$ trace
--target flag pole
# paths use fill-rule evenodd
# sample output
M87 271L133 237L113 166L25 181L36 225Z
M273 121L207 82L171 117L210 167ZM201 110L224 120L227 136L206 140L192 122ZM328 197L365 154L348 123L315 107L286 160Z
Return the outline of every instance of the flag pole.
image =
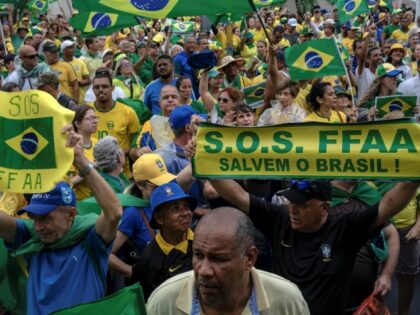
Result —
M352 100L352 103L355 107L355 103L353 91L353 87L351 83L350 76L349 76L347 68L341 55L340 49L339 49L337 44L336 39L334 39L334 43L337 50L340 56L340 59L343 66L345 70L348 84L350 88L350 92Z
M261 17L258 10L257 9L253 1L254 0L248 0L249 3L252 8L256 14L258 18L263 29L267 39L270 45L272 46L273 44L267 30Z

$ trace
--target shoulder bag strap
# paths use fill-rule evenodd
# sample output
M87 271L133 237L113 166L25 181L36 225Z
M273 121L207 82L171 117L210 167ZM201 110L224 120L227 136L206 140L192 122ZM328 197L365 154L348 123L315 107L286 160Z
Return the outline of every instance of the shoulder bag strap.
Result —
M149 231L149 232L153 239L155 238L156 234L154 230L152 229L149 223L149 220L148 220L143 208L139 208L140 214Z

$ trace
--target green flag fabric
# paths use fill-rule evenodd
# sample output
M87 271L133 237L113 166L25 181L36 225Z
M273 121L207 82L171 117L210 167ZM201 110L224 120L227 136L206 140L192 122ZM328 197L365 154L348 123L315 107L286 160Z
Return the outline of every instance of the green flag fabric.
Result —
M129 1L125 0L73 0L73 6L81 12L105 12L123 14L153 18L157 18L185 16L218 15L228 13L234 14L239 13L249 12L253 11L251 0L225 0L221 1L207 0L133 0Z
M257 8L259 9L260 8L273 5L280 5L284 3L286 1L284 0L253 0L254 3L256 7Z
M94 302L79 305L74 307L64 309L53 313L53 315L90 315L94 314L137 315L147 315L142 289L138 283L136 284L125 288L107 297Z
M342 24L348 21L352 18L363 13L365 13L369 12L369 8L367 3L366 0L338 0L336 4L337 8L339 8L339 22Z
M28 3L28 7L31 11L35 11L41 13L45 13L48 9L48 0L33 0Z
M340 42L336 41L341 57L345 63L347 61L350 59L350 55L348 50L345 45L344 45Z
M173 19L171 26L172 33L175 35L182 35L186 34L193 33L194 29L194 22L187 21L185 22L181 22L174 20Z
M85 199L84 199L77 203L78 214L82 216L92 213L99 215L102 210L94 197L90 197ZM117 193L116 195L119 200L122 207L137 207L139 208L150 207L150 204L144 200L128 194Z
M416 106L417 100L417 96L411 96L391 95L393 96L376 97L375 102L378 112L376 115L377 118L383 118L387 114L393 111L398 110L402 111L405 117L415 117L415 113L413 111Z
M286 63L289 68L289 73L293 81L308 79L333 75L346 75L346 70L340 55L339 50L334 39L321 39L308 41L302 44L290 47L285 50L285 55Z
M265 80L255 85L242 89L244 96L245 101L249 106L253 108L257 108L263 105L264 99L264 93L266 86L266 82Z
M130 15L114 13L110 13L91 11L89 12L81 12L70 19L70 23L75 29L80 30L83 37L89 36L93 36L106 35L118 31L123 28L139 24L137 20L134 16Z

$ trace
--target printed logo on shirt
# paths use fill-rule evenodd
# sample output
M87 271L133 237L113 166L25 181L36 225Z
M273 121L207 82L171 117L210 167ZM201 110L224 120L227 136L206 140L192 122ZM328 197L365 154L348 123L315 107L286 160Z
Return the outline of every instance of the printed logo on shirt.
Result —
M107 121L107 128L110 129L114 129L115 124L114 121Z
M323 261L324 262L330 262L331 260L331 246L328 244L322 244L321 246L321 250L324 258Z
M173 268L169 267L169 272L172 273L176 271L177 270L183 266L181 265L179 265Z

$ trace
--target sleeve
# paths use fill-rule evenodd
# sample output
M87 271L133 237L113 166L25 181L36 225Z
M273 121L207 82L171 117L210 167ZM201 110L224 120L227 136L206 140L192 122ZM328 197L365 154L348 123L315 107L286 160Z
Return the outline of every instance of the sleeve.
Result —
M119 230L123 233L132 238L136 231L138 226L141 224L140 219L139 211L137 208L133 207L128 207L124 209L123 213L119 227Z
M106 276L108 268L108 258L111 252L113 244L113 240L108 244L106 244L96 231L96 227L94 225L91 230L87 233L86 240L87 246L89 246L91 250L93 255L98 258L98 262L100 266L102 274Z
M26 242L31 238L30 234L23 221L17 218L16 223L16 232L15 239L14 243L3 242L8 250L12 250L17 248Z
M133 109L127 106L128 114L128 130L129 134L134 134L140 132L141 128L141 126L137 115Z
M152 108L152 103L150 97L151 96L150 89L150 84L148 84L145 89L144 94L144 102L151 112Z
M181 61L180 60L179 55L176 56L179 58L175 58L174 61L174 73L178 75L181 75L182 69Z
M86 64L83 60L79 59L80 61L80 67L81 65L80 70L82 78L84 76L88 76L90 75L87 67Z
M288 216L287 211L285 207L281 207L274 205L254 196L254 195L249 194L250 198L250 211L249 215L256 228L265 234L270 241L274 241L276 230L276 226L280 226L283 220L288 220Z

